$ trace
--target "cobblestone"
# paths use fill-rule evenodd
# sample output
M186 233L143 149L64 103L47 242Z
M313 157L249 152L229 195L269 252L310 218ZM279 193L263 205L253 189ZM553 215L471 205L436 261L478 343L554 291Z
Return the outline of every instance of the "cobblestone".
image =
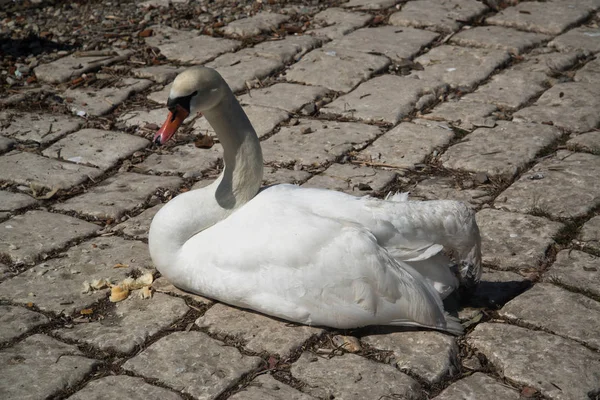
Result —
M600 30L598 27L594 28L584 26L584 27L575 28L557 37L551 42L550 41L549 46L553 47L562 52L567 51L581 50L588 54L600 52L600 42L597 37L600 37Z
M88 383L85 387L68 398L70 400L108 399L123 397L132 400L181 400L184 398L169 390L148 384L141 378L126 376L108 376Z
M303 186L337 190L357 196L372 195L380 193L395 180L397 174L391 171L382 170L348 164L340 164L334 163L327 169L321 173L310 178Z
M234 21L228 24L223 30L224 33L228 35L235 35L244 37L247 36L252 36L275 29L281 24L287 21L290 17L278 14L266 12L261 12L251 17Z
M44 256L51 252L61 249L70 242L90 236L99 230L98 226L72 217L38 210L33 210L21 215L14 216L0 224L0 254L17 264L32 264L39 258Z
M505 324L484 323L477 326L467 339L469 343L485 355L503 376L519 384L529 386L538 390L545 396L551 399L562 399L585 398L589 392L597 391L600 378L600 364L596 353L573 341L546 333Z
M16 152L16 151L0 157L0 170L3 171L3 180L22 185L29 185L29 192L36 192L44 188L51 190L56 189L69 189L72 187L83 183L89 179L93 179L101 175L102 171L95 168L69 163L57 161L26 152Z
M175 173L182 174L183 178L192 178L201 176L202 172L215 166L218 160L222 158L222 146L217 144L208 149L197 148L193 143L173 147L167 150L163 150L159 153L153 153L141 163L134 166L142 172L167 173Z
M540 45L542 42L550 40L550 36L538 33L524 32L514 29L495 26L481 26L464 30L452 37L451 42L460 45L506 50L514 54L520 54L525 52L531 48Z
M443 1L427 0L410 1L403 5L401 11L395 13L390 16L390 24L401 26L413 26L419 28L429 28L446 33L456 31L462 26L462 24L478 17L489 9L483 3L472 0L447 0Z
M600 197L600 188L595 184L596 178L600 172L600 156L583 153L572 153L568 151L562 150L551 157L541 161L503 192L496 198L496 205L506 208L511 211L526 212L535 211L548 214L556 218L569 218L581 216L586 214L598 205ZM564 187L570 187L568 191L564 191Z
M435 399L440 400L476 399L494 398L510 400L519 400L521 397L517 391L509 388L506 384L498 382L494 379L487 376L479 372L477 372L472 375L458 381L451 385L438 395Z
M23 142L30 141L42 144L50 143L78 129L81 125L81 121L73 117L69 117L62 115L40 114L21 112L17 113L8 111L4 111L0 113L1 134L7 137Z
M600 155L600 131L591 131L574 136L567 141L567 147L572 150L589 152L596 155Z
M320 165L333 161L338 157L352 150L359 149L363 147L380 133L380 129L374 126L355 123L301 119L297 125L293 126L282 127L279 133L262 142L263 155L266 163L274 162L288 164L313 165Z
M441 333L429 331L409 332L392 332L384 335L378 334L363 337L362 341L379 350L394 352L390 362L402 371L411 373L431 384L437 383L444 378L458 373L458 347L453 337Z
M260 375L249 384L246 388L230 397L229 400L308 400L315 399L314 397L307 395L280 382L268 375Z
M267 107L271 110L267 112L275 113L271 108L280 109L292 113L297 111L307 104L309 104L323 97L327 94L327 90L320 87L307 86L287 83L279 83L268 87L251 91L238 97L241 104L246 105Z
M275 59L262 57L240 51L236 53L225 53L206 65L217 70L229 84L233 92L238 92L248 88L250 82L262 79L283 66L283 61Z
M129 353L142 347L146 340L160 331L170 326L177 320L185 315L189 309L186 305L184 300L159 293L154 294L151 299L141 299L136 293L132 293L126 300L116 303L114 310L102 311L102 320L95 322L76 324L72 327L57 330L53 333L62 338L84 343L104 351L116 351L122 353Z
M464 202L474 207L484 202L491 200L492 198L489 194L489 188L484 186L480 188L463 188L464 185L470 186L473 180L466 180L462 182L458 182L453 176L446 177L430 177L422 180L415 185L408 188L411 196L423 200L456 200Z
M497 107L491 104L479 103L474 104L460 99L459 101L447 102L442 103L437 106L429 113L421 115L421 118L434 120L438 120L446 121L453 125L465 130L471 131L477 127L482 126L490 128L494 128L496 119L492 114L497 111Z
M466 170L473 172L482 172L491 176L498 175L510 179L532 162L537 154L543 149L549 146L560 137L560 130L550 126L534 124L518 124L506 121L498 121L497 126L493 128L479 128L469 135L462 141L450 147L441 157L444 166L448 168Z
M160 188L174 190L180 186L182 182L178 177L166 177L153 176L124 172L109 178L82 195L77 196L55 206L55 210L68 211L73 211L90 218L105 220L117 220L125 213L143 205L146 200ZM127 196L123 196L123 192L128 192Z
M125 50L107 50L113 54L108 55L88 56L84 56L80 55L76 52L68 56L60 58L50 63L40 65L33 69L38 80L53 83L59 83L64 82L72 78L78 77L87 72L99 69L103 66L105 66L127 59L133 52Z
M600 268L598 268L599 257L577 250L567 249L559 252L555 261L546 272L544 275L544 281L552 282L591 294L596 297L600 297ZM594 226L585 224L589 228ZM592 233L597 235L598 230ZM586 229L584 225L584 235Z
M396 168L413 169L415 164L423 163L428 156L437 148L445 147L454 136L453 130L441 128L431 121L421 121L421 123L403 122L373 142L371 146L360 152L359 159L367 161L371 163L384 164L392 168Z
M15 211L35 205L38 202L33 198L24 194L5 191L0 191L0 218L5 218L9 216L11 211Z
M411 28L398 29L397 27L389 26L382 26L380 27L359 29L347 35L333 41L324 46L325 51L330 50L334 51L340 48L371 54L377 54L384 55L394 61L401 61L404 59L411 59L423 49L437 38L438 34L428 31Z
M49 322L48 318L42 314L21 307L8 305L0 305L0 344L16 338L26 333L36 327Z
M65 344L44 335L38 334L29 337L12 347L0 350L0 373L3 378L0 382L0 391L5 399L45 399L60 391L74 386L100 362L87 358L74 346Z
M543 259L548 248L554 242L553 238L563 226L561 223L550 221L545 218L491 209L484 209L477 213L477 222L481 231L483 261L503 269L536 270Z
M163 84L167 83L171 81L175 78L177 74L184 70L185 68L168 65L157 65L146 67L133 69L132 72L137 78L141 78L150 79L155 82Z
M152 219L163 205L159 204L151 208L145 210L137 216L129 218L123 222L111 228L111 231L116 232L120 232L129 237L139 240L147 240L150 226Z
M577 82L588 82L593 84L597 83L600 78L600 58L596 58L588 63L575 74L574 80Z
M508 53L499 50L464 48L456 46L444 45L433 48L428 52L418 57L415 61L420 63L425 68L421 71L413 71L413 74L420 79L433 80L439 80L449 85L453 88L470 91L480 82L487 78L497 68L506 63L509 59Z
M527 2L521 3L515 6L506 8L494 16L487 18L486 22L491 24L511 27L523 30L543 33L551 35L555 35L559 34L572 25L584 20L591 12L584 4L571 1L558 1L556 2Z
M512 320L517 320L521 323L532 325L558 335L581 342L592 348L600 349L600 337L596 334L600 329L600 303L585 296L577 293L573 293L548 283L538 283L534 287L508 303L499 311L500 315ZM541 309L538 304L545 304Z
M290 170L282 168L277 168L265 166L264 171L263 181L263 185L269 185L282 183L297 184L305 181L312 176L311 174L305 171L299 170Z
M42 152L43 155L80 164L92 165L101 169L106 170L115 166L120 160L129 156L135 152L144 148L151 144L148 140L135 136L113 131L108 131L97 129L83 129L64 138L55 143Z
M395 124L412 111L417 103L425 103L435 101L441 93L445 91L446 85L436 81L430 81L423 79L413 79L409 77L401 77L393 75L382 75L359 85L356 89L348 94L341 96L333 102L325 106L321 111L325 115L331 114L348 118L354 118L370 122L384 122Z
M321 44L321 40L311 36L305 35L303 36L287 36L284 40L268 41L262 42L251 48L246 48L238 53L242 53L253 54L257 56L273 59L285 63L299 60L302 56L314 48Z
M582 83L572 82L557 84L547 91L531 106L523 109L514 114L515 120L522 120L540 123L551 123L555 126L574 132L584 132L596 127L600 124L600 115L596 112L600 106L600 98L596 95L600 90L600 83L592 83L588 82Z
M379 398L387 396L394 396L409 399L416 399L420 397L420 386L416 381L391 366L377 363L353 354L345 354L339 357L331 358L318 357L310 353L304 352L298 361L292 365L291 372L293 376L306 384L302 390L316 397L323 398L341 398L351 400L356 400L368 398Z
M166 293L175 296L190 299L196 302L207 306L211 306L214 302L213 300L188 292L186 292L177 288L169 282L164 277L160 277L152 283L152 289L160 293Z
M13 148L16 143L14 140L7 138L3 136L0 136L0 154L3 153L7 152Z
M85 281L91 282L97 279L108 279L115 283L126 278L128 273L135 269L144 270L150 270L152 265L147 249L147 245L141 242L124 240L116 237L92 239L72 247L61 255L62 257L49 260L30 269L0 284L0 297L19 304L25 304L32 303L41 310L69 315L76 311L88 307L97 301L107 297L108 290L104 289L83 293ZM118 264L128 265L128 268L113 268Z
M234 40L214 37L203 35L199 35L195 32L178 30L167 26L153 26L149 28L154 32L152 36L146 38L146 43L151 46L157 47L160 51L167 59L184 63L191 63L200 64L208 61L224 53L234 51L240 47L241 43Z
M216 304L195 321L200 328L206 328L208 333L221 339L232 338L242 341L244 347L250 351L256 353L266 352L270 354L277 354L284 358L289 356L293 350L299 347L312 336L321 334L321 329L291 324L287 322L274 319L264 315L235 308L222 304Z
M259 366L262 361L259 357L250 357L242 355L235 348L227 346L201 332L175 332L161 339L150 346L141 353L124 364L123 368L146 377L156 379L160 382L195 397L199 399L212 399L247 373Z
M351 0L348 2L343 4L342 6L348 8L352 8L366 10L378 10L385 9L394 5L398 0Z
M531 52L523 56L525 60L512 66L511 69L517 71L540 72L544 73L550 77L554 75L558 72L564 71L574 66L580 57L580 52L567 52L563 53L557 52L552 52L549 48L533 49Z
M323 27L309 30L308 32L318 37L324 37L330 39L334 39L339 38L364 25L371 21L373 17L369 14L357 12L349 12L339 8L329 8L316 14L314 17L313 23L324 25Z
M388 66L390 62L386 57L368 54L345 49L317 49L307 54L287 71L286 80L313 85L322 86L335 91L348 92L363 81L368 79L375 73L381 71Z
M490 307L496 310L507 302L520 294L531 285L531 281L519 274L513 272L484 268L482 275L481 280L474 293L467 301L469 305L477 307Z
M579 238L585 246L588 246L600 251L600 216L596 216L587 221L582 228L580 233Z

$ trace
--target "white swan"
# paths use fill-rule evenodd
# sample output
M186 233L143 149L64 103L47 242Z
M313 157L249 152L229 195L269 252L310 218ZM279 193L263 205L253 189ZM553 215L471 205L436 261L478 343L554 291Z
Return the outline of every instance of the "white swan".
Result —
M307 188L284 184L260 189L264 164L260 144L253 127L227 84L215 70L194 66L178 75L173 83L168 102L169 117L153 139L159 144L166 142L188 115L201 111L214 129L224 150L224 172L212 185L176 196L159 211L152 222L149 235L149 247L153 262L162 275L180 288L233 305L303 324L347 328L376 325L419 326L460 334L463 328L458 321L445 314L441 299L462 283L467 286L477 284L481 273L480 238L473 211L461 203L452 201L411 202L399 194L388 199L359 198L335 191ZM466 266L455 276L450 269L450 260L440 252L444 248L453 252Z

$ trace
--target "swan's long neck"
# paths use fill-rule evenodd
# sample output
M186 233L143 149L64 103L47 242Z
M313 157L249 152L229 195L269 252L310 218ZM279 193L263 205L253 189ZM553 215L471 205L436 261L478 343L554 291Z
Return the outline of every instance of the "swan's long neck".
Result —
M224 219L255 196L260 188L263 174L263 161L259 140L248 118L231 91L228 87L219 104L208 110L204 110L203 114L215 131L224 150L224 171L214 183L206 187L179 195L162 208L153 219L149 235L150 252L155 266L164 274L170 268L175 268L174 262L178 252L186 241L199 232L207 229Z

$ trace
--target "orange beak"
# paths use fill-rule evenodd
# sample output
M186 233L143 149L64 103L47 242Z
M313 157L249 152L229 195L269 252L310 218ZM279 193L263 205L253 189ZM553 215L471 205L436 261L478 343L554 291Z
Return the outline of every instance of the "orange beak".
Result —
M174 110L170 110L169 114L167 119L159 130L154 137L153 142L159 145L166 143L175 133L189 114L189 111L185 110L181 105L176 105Z

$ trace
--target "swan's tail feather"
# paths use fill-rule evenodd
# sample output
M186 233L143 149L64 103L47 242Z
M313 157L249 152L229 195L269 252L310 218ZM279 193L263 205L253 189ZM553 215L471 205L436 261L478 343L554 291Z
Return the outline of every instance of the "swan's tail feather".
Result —
M395 192L390 192L386 195L385 199L386 201L399 202L404 202L408 201L409 192L399 192L393 193Z

